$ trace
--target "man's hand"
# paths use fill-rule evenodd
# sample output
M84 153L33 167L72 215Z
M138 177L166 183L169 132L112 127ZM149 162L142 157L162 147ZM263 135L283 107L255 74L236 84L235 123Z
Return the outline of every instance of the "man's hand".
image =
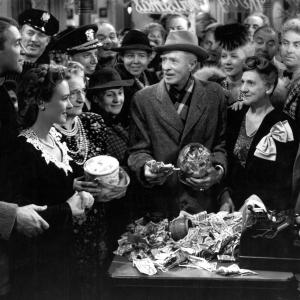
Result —
M17 208L16 225L16 227L17 231L23 234L28 237L32 237L36 236L49 228L49 224L36 212L47 210L47 206L38 206L33 204Z
M167 179L167 177L172 173L168 172L163 172L155 173L151 172L151 171L150 167L146 164L145 163L144 170L144 175L146 180L149 184L156 185L163 185Z
M223 171L220 169L217 170L216 168L212 167L208 169L207 172L206 176L201 178L190 177L185 179L186 182L196 190L203 191L208 189L214 185L219 182L223 175Z

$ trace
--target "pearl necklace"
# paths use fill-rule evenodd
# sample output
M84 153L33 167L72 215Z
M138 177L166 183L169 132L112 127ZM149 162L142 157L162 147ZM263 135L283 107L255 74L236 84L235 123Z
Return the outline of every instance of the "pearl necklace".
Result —
M64 135L68 137L70 137L75 136L78 132L79 127L78 124L80 120L78 116L76 116L74 120L74 125L72 129L71 130L65 129L62 127L56 124L55 125L56 128Z
M87 139L85 130L81 121L79 117L75 118L74 126L72 130L67 130L62 128L62 127L57 125L56 128L64 135L69 139L71 137L75 136L75 140L77 145L77 150L73 151L69 149L68 151L78 165L83 165L87 159L88 154L89 144ZM82 155L83 159L82 160L74 158L75 155Z

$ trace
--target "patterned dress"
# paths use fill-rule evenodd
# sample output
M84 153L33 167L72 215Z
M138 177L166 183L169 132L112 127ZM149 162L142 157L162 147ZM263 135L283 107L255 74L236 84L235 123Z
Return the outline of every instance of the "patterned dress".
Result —
M102 274L106 267L108 254L107 237L106 203L95 203L87 213L85 218L73 218L73 230L75 238L75 243L74 252L76 260L77 273L79 274L78 282L78 289L75 299L96 299L100 281ZM94 156L106 154L107 129L101 116L97 114L86 112L75 118L74 123L74 127L68 132L64 129L58 128L62 134L62 140L65 141L69 149L69 154L77 165L76 172L79 176L83 176L83 166L86 160Z

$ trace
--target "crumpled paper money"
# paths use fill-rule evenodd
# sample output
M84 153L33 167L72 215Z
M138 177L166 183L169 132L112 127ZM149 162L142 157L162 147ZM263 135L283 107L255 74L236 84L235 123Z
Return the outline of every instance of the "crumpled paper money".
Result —
M134 266L142 273L150 276L155 274L157 273L157 269L155 268L154 264L150 258L149 257L145 257L147 258L139 259L135 258L133 261L133 266Z
M198 268L202 268L212 272L216 270L216 264L209 262L213 259L219 259L223 261L234 261L239 242L242 229L242 214L238 212L230 214L226 212L212 213L208 214L204 212L194 215L187 214L186 212L181 212L179 216L191 219L193 227L189 228L188 234L182 239L176 242L171 238L171 234L168 230L169 221L165 219L157 223L151 222L145 223L145 219L141 218L128 226L128 231L122 235L118 242L119 246L114 253L117 255L127 256L129 260L134 262L134 266L144 274L155 274L154 270L166 271L176 266L181 266Z

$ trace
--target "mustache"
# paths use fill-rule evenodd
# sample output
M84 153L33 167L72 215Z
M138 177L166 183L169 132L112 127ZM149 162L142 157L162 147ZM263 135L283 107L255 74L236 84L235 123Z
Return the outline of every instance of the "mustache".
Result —
M40 47L40 44L35 42L31 42L26 45L29 46Z

